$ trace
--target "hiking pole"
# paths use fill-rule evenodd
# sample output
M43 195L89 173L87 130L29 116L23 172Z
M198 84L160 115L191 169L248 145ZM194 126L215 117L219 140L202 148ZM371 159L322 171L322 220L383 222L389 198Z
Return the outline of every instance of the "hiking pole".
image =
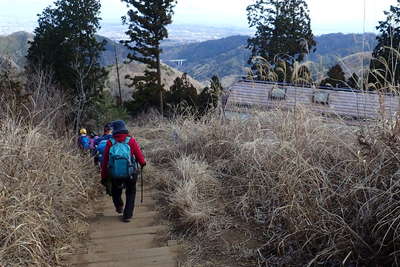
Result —
M143 203L144 186L143 177L143 167L141 167L141 203Z

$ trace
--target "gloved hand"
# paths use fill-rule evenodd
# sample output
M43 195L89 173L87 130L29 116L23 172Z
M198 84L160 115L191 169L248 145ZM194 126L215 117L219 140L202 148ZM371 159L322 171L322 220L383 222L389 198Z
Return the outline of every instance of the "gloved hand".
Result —
M146 165L146 161L145 163L141 164L141 168L143 169Z
M105 178L106 179L101 179L101 184L106 187L107 187L107 179Z

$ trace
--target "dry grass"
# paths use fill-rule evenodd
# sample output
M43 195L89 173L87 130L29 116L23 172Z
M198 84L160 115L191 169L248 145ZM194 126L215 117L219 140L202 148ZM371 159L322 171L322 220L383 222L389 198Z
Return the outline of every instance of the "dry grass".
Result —
M67 138L65 132L65 113L68 113L68 107L63 104L63 98L55 88L51 87L44 76L37 75L35 79L30 80L31 90L26 91L24 87L14 87L15 83L8 83L7 79L2 79L0 85L0 162L0 266L66 266L65 257L73 252L73 245L86 236L88 228L87 219L92 213L92 201L99 191L97 183L98 175L89 157L81 155L76 149L75 138Z
M201 120L177 118L173 121L165 121L136 129L136 134L144 139L145 148L153 163L162 171L155 173L155 182L160 190L167 216L175 224L175 233L188 243L188 253L187 266L336 266L340 265L353 266L399 265L400 236L398 232L400 196L399 158L400 154L400 123L381 122L366 128L350 127L340 120L328 122L323 118L306 110L298 109L293 112L274 111L258 113L248 120L231 120L224 123L212 115Z
M184 156L174 161L175 171L173 174L174 179L166 184L171 188L166 189L168 205L166 206L168 215L170 219L176 221L178 227L183 231L199 233L205 229L210 221L211 217L215 212L216 208L216 201L218 194L218 182L212 176L208 167L207 163L198 160L194 158Z
M178 117L170 121L160 120L154 116L138 128L136 134L142 137L148 155L157 170L151 169L164 207L163 213L174 224L174 235L180 238L187 248L188 257L183 266L400 266L400 236L398 228L400 220L400 116L389 120L372 122L367 126L353 127L338 119L328 119L297 106L293 111L272 110L267 112L252 112L248 119L233 118L224 122L212 114L201 119ZM286 80L301 84L314 84L304 64L295 64L289 73L284 63L276 68L259 58L262 62L257 73L269 81ZM377 78L377 84L368 83L366 74L358 83L359 88L379 88L380 92L394 92L398 96L398 88L393 80L386 80L385 77L392 77L388 62L379 59L386 69L369 73ZM393 51L399 60L399 51Z
M64 265L62 258L72 252L72 243L86 235L87 227L86 219L91 212L90 203L97 191L95 184L97 180L89 160L83 159L78 152L73 150L74 144L68 140L53 139L42 127L30 127L10 119L0 120L0 128L3 133L0 137L0 233L0 266L59 266Z

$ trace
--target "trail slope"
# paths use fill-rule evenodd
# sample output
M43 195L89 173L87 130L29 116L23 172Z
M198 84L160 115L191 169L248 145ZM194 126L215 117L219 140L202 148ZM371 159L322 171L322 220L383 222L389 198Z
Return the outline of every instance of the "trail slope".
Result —
M140 191L137 195L134 217L130 223L124 223L120 221L120 216L115 212L112 201L109 197L103 197L98 204L98 212L96 218L91 222L90 229L90 237L87 244L82 244L81 253L72 257L70 262L72 266L107 267L173 267L177 266L177 259L178 247L171 242L162 241L160 233L167 230L165 226L160 223L157 217L157 212L153 210L155 202L152 197L153 193L150 189L145 189L144 204L140 203ZM173 244L168 247L168 243Z

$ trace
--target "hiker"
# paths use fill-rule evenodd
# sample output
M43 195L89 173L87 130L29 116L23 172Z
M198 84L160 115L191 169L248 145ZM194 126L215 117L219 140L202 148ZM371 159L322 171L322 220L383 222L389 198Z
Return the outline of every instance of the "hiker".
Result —
M89 147L91 156L96 156L96 145L95 147L96 140L100 137L95 134L96 133L91 133L89 136L90 143Z
M111 190L113 202L117 213L123 213L122 222L129 222L133 215L136 192L136 187L138 168L137 162L142 168L147 164L139 146L134 138L130 136L125 124L123 120L119 120L111 123L113 129L112 136L107 142L103 157L103 161L101 165L101 183L107 187L107 183L111 180ZM125 187L126 201L125 208L121 197L123 189Z
M104 132L103 136L102 136L95 141L96 153L95 162L96 164L100 164L102 163L104 151L108 140L111 138L112 138L112 127L109 123L104 126Z
M83 129L80 129L79 134L80 134L78 140L78 145L81 150L86 151L90 149L90 140L88 136L87 135L87 130L85 128L81 128Z
M98 138L99 140L99 135L98 137L95 133L91 133L89 136L90 140L90 150L94 150L95 148L95 144L97 140Z
M112 125L111 123L107 123L104 127L104 131L102 136L97 139L95 145L97 146L101 141L106 140L110 140L108 139L112 138Z

